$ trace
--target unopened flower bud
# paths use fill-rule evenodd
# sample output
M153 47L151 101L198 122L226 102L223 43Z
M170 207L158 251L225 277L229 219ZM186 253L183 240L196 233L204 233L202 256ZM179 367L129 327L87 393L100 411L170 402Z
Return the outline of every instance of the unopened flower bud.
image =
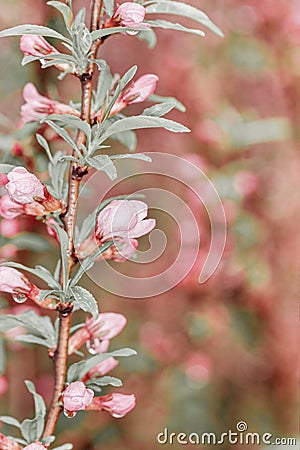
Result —
M94 396L94 392L90 389L86 388L83 382L79 381L70 384L65 390L62 395L63 405L64 405L64 409L68 411L73 412L86 409L86 407L90 405Z
M123 394L114 393L95 398L87 409L91 410L102 411L104 410L109 412L109 414L116 418L121 418L123 417L132 410L133 410L136 405L136 399L134 395L129 395Z

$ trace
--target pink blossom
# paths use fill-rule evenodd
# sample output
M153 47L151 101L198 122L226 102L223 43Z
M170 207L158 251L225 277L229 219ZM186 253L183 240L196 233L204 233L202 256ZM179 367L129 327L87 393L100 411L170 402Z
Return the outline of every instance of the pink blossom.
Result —
M103 209L98 216L96 232L99 239L103 242L110 239L115 239L122 238L128 241L128 239L134 239L143 236L152 230L155 226L155 219L145 219L148 212L148 208L145 202L133 200L113 200L110 204Z
M11 238L13 237L20 232L20 224L19 220L13 219L5 219L5 218L0 221L0 232L3 236L7 238Z
M114 369L119 363L115 358L111 357L99 363L85 375L82 381L85 381L90 379L96 376L103 376L105 375Z
M69 354L71 354L86 343L91 353L101 353L106 351L108 347L110 339L118 335L122 331L125 326L127 321L125 317L121 314L110 312L106 313L101 313L97 319L91 318L87 319L84 326L71 336L69 343Z
M79 381L70 384L65 390L62 395L64 409L68 411L73 412L86 409L86 407L90 405L94 396L94 392L90 389L86 388L83 382Z
M23 448L25 449L22 450L44 450L48 448L43 445L43 444L39 442L34 442L36 443L33 443Z
M20 40L20 48L24 55L29 56L34 56L38 57L51 54L58 54L59 52L45 40L42 36L34 35L23 35Z
M119 112L126 107L131 104L143 102L151 95L155 92L159 78L153 74L147 74L142 76L134 82L133 82L131 86L122 93L120 95L113 107L111 111L110 115L113 115Z
M136 405L136 399L134 395L129 395L123 394L113 393L100 397L94 398L91 404L87 409L100 411L104 410L109 412L113 417L117 418L121 418L123 417L132 410L133 410Z
M31 83L27 83L23 90L23 96L26 103L21 106L21 111L22 125L28 122L37 121L51 114L72 114L78 116L80 114L73 108L68 105L52 100L39 94L35 86Z
M113 246L112 246L105 252L101 255L103 259L109 259L113 260L117 262L122 262L127 260L135 253L138 246L138 241L135 239L131 239L127 240L119 239L121 240L115 241L115 242Z
M10 267L2 266L0 269L0 291L5 292L12 294L20 293L29 294L31 291L33 286L25 276L21 273L15 269Z
M7 379L4 377L6 376L0 375L0 396L4 394L6 392L8 384Z
M5 219L11 220L22 214L23 214L23 206L15 202L10 199L9 195L4 195L4 196L0 198L0 215Z
M136 28L147 28L151 25L142 22L145 17L146 11L144 7L136 3L130 2L126 2L117 7L113 17L118 24L119 21L121 25L125 27Z
M5 450L22 450L21 446L16 442L2 434L1 432L0 434L0 449Z
M38 179L35 175L28 172L25 168L21 167L16 167L8 173L7 177L9 181L5 186L12 201L23 205L34 202L36 199L41 200L46 200L45 193L45 187Z

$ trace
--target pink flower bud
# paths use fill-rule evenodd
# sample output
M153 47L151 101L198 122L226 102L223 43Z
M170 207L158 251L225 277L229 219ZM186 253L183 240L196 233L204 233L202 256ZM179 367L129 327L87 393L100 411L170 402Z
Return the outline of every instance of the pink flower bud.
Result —
M73 412L86 409L86 407L90 405L94 396L94 392L90 389L86 388L83 382L79 381L70 384L65 390L62 395L64 409L68 411Z
M108 260L109 259L113 260L117 262L123 262L127 260L135 253L138 246L138 241L135 239L130 239L127 241L123 239L120 239L105 252L101 255L101 258Z
M20 40L20 48L23 53L27 56L37 56L37 57L45 55L54 54L58 54L59 52L45 40L42 36L34 35L23 35Z
M0 198L0 214L4 219L8 219L10 220L15 218L20 215L24 213L22 205L19 204L12 201L8 195L6 195Z
M131 104L143 102L151 95L155 92L159 78L153 74L147 74L142 76L134 82L132 84L129 88L122 93L120 95L113 107L111 111L110 115L113 115L119 112L129 105Z
M82 381L86 381L96 376L103 376L105 375L115 368L119 363L115 358L111 357L103 361L98 364L86 374L82 380Z
M125 317L122 314L112 313L101 313L96 320L93 318L87 319L84 326L72 335L69 341L69 354L71 354L87 342L87 344L91 353L101 353L106 351L109 344L109 340L118 335L122 331L125 326L127 321ZM104 345L101 349L101 342Z
M0 449L5 450L22 450L21 446L17 443L11 439L0 433Z
M34 202L36 199L41 200L46 200L45 193L45 189L44 185L40 182L36 176L28 172L25 168L21 167L16 167L8 173L7 177L9 181L5 186L12 201L16 202L23 205Z
M7 238L11 238L13 237L20 232L20 224L19 220L13 219L2 219L0 222L0 232L3 236Z
M100 397L94 398L91 404L87 409L100 411L104 410L109 412L113 417L117 418L121 418L123 417L132 410L133 410L136 405L136 399L134 395L129 395L114 393Z
M0 291L5 292L12 294L22 293L26 294L30 294L33 286L27 278L21 273L14 268L2 266L0 269Z
M34 442L36 443L33 443L23 448L25 449L22 450L44 450L48 448L43 445L43 444L39 442Z
M35 86L31 83L27 83L23 90L23 96L26 103L21 106L21 113L22 125L28 122L37 121L51 114L71 114L75 115L79 117L79 113L73 108L67 105L50 99L39 94Z
M148 208L145 202L133 200L114 200L100 212L97 221L96 233L98 238L103 242L110 239L115 239L122 238L126 240L138 238L150 232L155 226L155 219L144 219L147 216Z
M126 2L117 7L115 12L113 18L117 24L119 21L121 25L125 27L137 28L141 27L144 28L148 28L150 25L143 23L145 17L146 11L144 7L136 3L130 2Z
M49 44L42 36L34 35L23 35L20 40L20 48L26 57L27 56L41 57L40 60L43 66L45 59L42 59L42 56L49 55L58 55L61 53L57 49ZM63 64L55 64L55 67L61 70L65 71L70 69L72 67L68 64L61 63Z

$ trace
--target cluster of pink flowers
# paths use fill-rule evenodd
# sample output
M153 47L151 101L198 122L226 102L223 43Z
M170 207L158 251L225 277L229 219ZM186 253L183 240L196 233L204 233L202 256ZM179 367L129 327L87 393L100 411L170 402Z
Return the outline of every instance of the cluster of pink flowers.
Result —
M155 219L146 219L148 211L148 205L142 201L132 200L113 200L110 204L101 211L98 216L94 234L83 242L77 249L77 254L80 260L95 251L97 247L110 240L114 240L114 245L101 255L101 258L108 259L113 259L117 261L123 261L131 257L136 250L138 243L137 238L149 233L155 226Z
M63 208L61 202L53 197L48 191L45 185L41 183L35 175L30 173L24 167L16 167L7 174L7 182L5 186L8 194L0 198L0 215L6 219L13 219L22 214L34 216L45 216L52 212L60 211Z

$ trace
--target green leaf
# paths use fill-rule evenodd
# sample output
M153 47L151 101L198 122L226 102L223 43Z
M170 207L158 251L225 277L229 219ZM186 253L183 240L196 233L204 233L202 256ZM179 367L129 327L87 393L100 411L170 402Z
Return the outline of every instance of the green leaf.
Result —
M57 9L62 15L67 29L70 28L73 20L73 14L71 8L68 6L59 1L52 1L52 0L47 2L48 5L53 7Z
M144 31L144 28L121 27L120 27L116 27L112 28L106 28L94 31L91 34L93 42L94 41L101 38L114 34L119 33L123 33L127 31Z
M31 34L38 35L46 37L50 37L59 39L70 44L72 44L71 40L54 30L50 28L42 26L29 24L23 24L25 25L20 25L7 29L0 31L0 37L6 37Z
M143 116L154 116L159 117L163 116L169 112L174 108L176 107L176 103L174 102L167 102L163 103L157 104L149 108L146 108L142 113Z
M97 387L101 387L109 385L116 387L120 387L123 385L122 381L118 378L110 376L104 376L100 378L93 378L87 382L86 383L87 386L97 391Z
M22 422L21 427L21 432L25 440L29 443L33 442L41 437L43 431L44 425L44 419L42 416L38 416L33 419L26 419Z
M64 198L65 190L65 174L68 167L67 157L68 156L64 157L62 152L56 152L51 163L48 164L48 169L51 181L52 186L54 191L54 196L60 200Z
M0 163L0 173L2 174L6 174L10 172L10 171L16 167L15 165Z
M204 37L205 33L201 30L193 29L185 27L178 23L175 23L163 20L149 20L145 22L148 23L151 27L164 29L168 29L185 32L198 35L199 36Z
M99 311L97 302L92 294L87 290L82 287L78 286L76 286L71 289L72 294L73 294L76 301L76 302L82 310L91 314L94 318L96 320L99 314Z
M4 344L4 340L0 335L0 374L3 374L5 370L6 362L7 358L6 353L6 349Z
M104 142L104 141L117 132L121 132L129 130L141 129L150 128L164 128L167 130L174 132L189 132L189 129L183 125L176 122L170 120L157 117L143 116L134 116L122 119L112 124L100 138L100 143Z
M113 155L110 157L112 160L127 159L135 159L142 160L147 162L151 162L151 158L148 156L142 153L136 153L134 154L123 154Z
M38 417L38 416L45 417L46 415L46 406L42 396L41 395L37 393L35 388L34 383L29 380L24 380L25 384L29 392L33 395L35 408L35 416Z
M0 265L3 265L1 266L11 267L19 269L24 270L35 275L46 282L51 288L60 290L59 289L61 288L60 284L56 281L50 271L44 267L39 265L35 266L35 268L30 268L22 264L14 262L6 262Z
M69 367L67 377L68 382L76 381L81 379L85 376L87 372L97 365L99 363L111 357L126 357L136 355L136 351L132 349L128 348L117 350L112 352L100 354L94 356L86 360L81 361L73 364Z
M49 116L48 115L47 120L56 121L62 124L66 127L74 128L77 130L81 130L85 135L89 144L91 137L91 128L89 124L78 117L74 115L70 114L53 114Z
M104 171L108 176L111 180L113 180L117 178L117 171L109 156L107 155L98 155L91 158L86 158L86 162L87 162L89 166L94 168L98 171Z
M35 336L44 338L49 345L51 347L56 345L56 340L54 328L52 322L48 316L39 316L36 312L32 310L28 310L21 314L17 315L10 314L6 315L0 316L0 332L5 332L13 328L18 327L23 327Z
M100 70L100 74L99 74L96 92L94 92L94 102L93 107L94 111L98 111L102 106L107 96L110 91L112 84L113 78L111 74L110 69L108 65L105 60L96 60L97 63Z
M169 103L167 102L173 103L175 104L175 108L180 111L183 112L187 111L186 110L185 106L175 98L173 97L167 97L159 96L155 94L152 94L152 95L148 97L148 101L154 102L157 103Z
M55 224L53 225L57 234L59 238L60 244L60 248L61 258L62 268L63 290L65 290L67 285L68 277L68 235L65 230L64 230L59 226Z
M53 160L53 159L49 145L46 139L41 135L37 133L36 136L36 138L38 142L44 149L45 150L48 157L51 163Z
M127 131L119 133L115 133L112 139L117 141L119 142L127 148L130 152L134 152L136 148L137 144L137 140L136 133L130 130Z
M0 421L6 424L19 428L21 427L21 423L15 418L10 416L0 416Z
M89 53L92 43L92 39L91 34L88 29L84 23L79 23L81 24L78 24L74 31L73 40L74 51L80 59L84 57Z
M27 343L40 345L44 346L48 348L52 348L53 346L48 341L43 338L28 334L24 335L18 336L15 338L16 341L21 342Z
M115 6L114 4L114 0L105 0L103 1L107 17L109 18L113 15Z
M181 2L165 0L154 1L146 2L145 6L147 14L164 13L168 14L177 15L191 19L205 26L213 32L219 36L223 37L223 33L209 18L204 12L190 5ZM152 3L149 6L148 3Z
M41 442L44 444L49 445L54 442L56 438L54 437L56 436L51 435L53 436L48 436L41 439Z
M66 130L58 125L54 122L46 118L46 119L41 120L41 123L46 123L63 139L77 152L78 156L81 156L80 152L77 145L73 139L70 136Z
M151 29L145 29L147 30L140 31L137 35L138 39L139 39L146 42L148 46L149 49L153 49L156 45L157 41L156 33Z
M51 248L49 241L45 238L36 234L37 233L25 233L27 232L19 234L18 235L11 239L10 238L10 243L16 246L18 249L23 250L29 250L40 253L44 252L48 252Z

